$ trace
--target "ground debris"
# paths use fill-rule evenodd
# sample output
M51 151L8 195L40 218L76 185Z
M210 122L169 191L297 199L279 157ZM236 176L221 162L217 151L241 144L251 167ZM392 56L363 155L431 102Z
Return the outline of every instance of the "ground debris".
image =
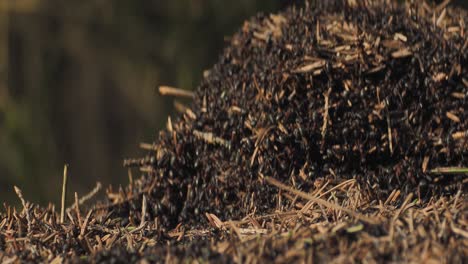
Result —
M290 8L276 15L260 14L245 23L194 93L166 86L162 87L163 94L192 98L192 107L184 107L177 118L169 118L167 127L152 144L141 145L149 154L143 158L124 161L125 166L141 168L142 176L136 180L129 173L130 183L126 188L106 189L107 198L83 211L76 194L74 207L67 211L63 223L52 205L43 209L28 203L20 213L7 205L0 218L0 261L19 261L128 262L270 262L311 261L336 262L462 262L468 254L467 168L468 164L468 104L466 11L444 5L433 7L426 3L400 5L386 1L351 1L327 1Z

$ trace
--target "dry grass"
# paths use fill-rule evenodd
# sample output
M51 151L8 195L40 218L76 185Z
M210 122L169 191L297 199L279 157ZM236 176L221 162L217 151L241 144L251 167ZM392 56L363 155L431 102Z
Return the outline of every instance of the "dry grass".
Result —
M120 221L111 218L112 210L89 209L84 211L80 210L77 196L75 210L67 210L66 220L60 225L60 216L52 205L46 208L40 208L24 201L24 209L20 212L11 207L6 207L6 213L1 215L0 226L0 260L11 263L28 260L60 262L64 259L93 261L109 259L143 260L158 261L167 260L184 262L190 259L200 261L230 261L240 263L256 263L274 260L279 263L324 261L338 263L360 262L375 263L384 261L426 263L461 263L468 254L468 198L461 190L456 195L435 197L424 202L413 196L401 197L396 190L385 200L370 200L363 196L356 180L347 180L334 184L324 183L308 194L267 178L268 183L278 187L277 200L287 199L292 201L292 208L278 208L273 212L264 215L250 214L241 219L220 219L214 214L206 213L208 227L195 230L181 224L166 234L164 239L155 240L158 223L144 217L147 209L145 197L143 201L141 223L129 223L124 226L119 225ZM184 248L184 254L176 255L180 247ZM210 253L197 252L197 246Z

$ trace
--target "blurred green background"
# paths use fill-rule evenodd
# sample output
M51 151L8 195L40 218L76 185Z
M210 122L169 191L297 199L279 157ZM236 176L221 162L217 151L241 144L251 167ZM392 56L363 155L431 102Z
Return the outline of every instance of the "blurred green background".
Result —
M162 84L189 89L195 88L201 79L203 70L210 68L216 61L226 42L225 37L229 37L242 25L242 21L260 11L271 12L279 9L284 4L277 0L239 0L235 1L203 0L152 1L104 0L0 0L0 202L17 203L17 198L13 190L13 184L22 189L26 199L45 205L49 201L59 204L63 165L69 163L69 190L83 194L93 188L97 180L105 185L127 184L127 170L121 165L125 157L140 157L146 153L138 148L139 142L152 142L173 110L172 98L164 98L155 93L155 87Z

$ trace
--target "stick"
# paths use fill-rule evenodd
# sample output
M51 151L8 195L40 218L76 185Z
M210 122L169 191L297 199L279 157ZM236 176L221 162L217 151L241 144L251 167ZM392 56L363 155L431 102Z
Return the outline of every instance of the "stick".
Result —
M145 227L146 223L146 219L145 221L147 210L147 200L145 195L143 195L142 200L141 217L140 225L136 228L130 231L129 233L131 234L141 230Z
M140 227L142 227L145 225L146 219L145 221L147 209L147 200L145 195L143 195L142 201L141 218Z
M140 143L139 147L144 150L149 150L153 151L158 149L156 145L153 142L152 144L146 143Z
M375 220L351 210L338 205L313 196L301 191L292 188L284 184L273 178L269 177L265 177L266 182L281 189L285 190L298 196L326 207L342 211L355 218L367 223L372 224L378 224Z
M437 168L430 170L430 173L437 174L468 174L468 168L458 167L441 167Z
M210 132L203 132L196 130L194 130L193 133L194 136L206 142L206 143L223 146L229 149L231 146L231 145L230 141L224 139L216 136L214 136L214 134Z
M159 93L162 95L176 96L183 97L192 98L194 97L194 93L193 92L177 88L168 86L159 86Z
M75 209L77 216L78 220L78 224L81 225L82 222L81 215L79 207L79 201L77 192L74 193L75 201Z
M328 119L329 101L329 97L331 92L331 88L330 87L324 95L325 104L324 109L323 120L323 124L321 130L321 132L323 143L325 140L326 131L327 127Z
M63 178L62 192L61 201L61 206L60 223L62 224L64 223L65 213L66 196L67 186L67 176L68 164L66 164L64 165Z
M78 203L79 205L83 205L86 202L91 199L101 190L102 186L103 185L99 182L97 182L95 187L88 193L80 198L79 197ZM76 201L75 204L67 208L66 211L70 211L72 209L76 207Z
M80 234L79 236L83 237L91 215L93 211L93 209L90 209L88 212L88 213L83 224L80 228L81 228L80 230Z
M27 222L28 224L27 228L28 232L29 235L31 231L31 219L29 211L29 207L22 194L21 188L20 190L17 186L14 186L14 189L19 198L20 199L23 206L23 209L26 215Z
M97 182L95 187L87 194L83 196L79 200L79 204L81 205L83 204L90 199L96 195L96 193L100 191L102 187L102 184L99 182Z
M388 101L386 101L387 111L386 117L387 121L388 138L389 144L390 154L393 154L392 134L391 123L389 114L388 105Z

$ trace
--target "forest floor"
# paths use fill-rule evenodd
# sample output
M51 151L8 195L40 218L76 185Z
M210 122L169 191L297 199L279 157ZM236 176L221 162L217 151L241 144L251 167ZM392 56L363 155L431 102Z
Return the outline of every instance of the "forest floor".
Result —
M205 72L203 81L194 92L166 86L158 88L162 95L191 100L190 106L174 101L180 115L168 119L167 126L153 143L141 143L147 156L123 161L129 170L129 185L123 188L107 187L104 199L94 199L97 193L102 193L100 183L89 194L79 195L67 189L67 171L65 166L62 205L38 206L26 200L20 188L14 187L23 208L5 205L0 215L0 261L4 263L36 262L107 263L149 262L240 263L290 262L363 263L401 262L422 263L466 263L468 254L468 88L466 11L448 6L446 1L439 5L425 3L400 5L386 1L357 1L349 0L307 4L270 15L260 14L245 22L212 69ZM137 169L140 177L132 176Z

